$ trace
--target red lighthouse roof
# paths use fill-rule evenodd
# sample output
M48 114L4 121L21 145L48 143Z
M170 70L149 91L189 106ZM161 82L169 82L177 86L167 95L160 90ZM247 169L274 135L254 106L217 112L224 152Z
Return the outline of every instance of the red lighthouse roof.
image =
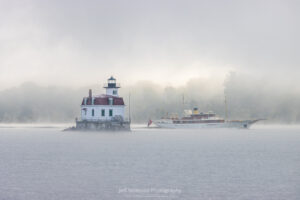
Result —
M97 96L91 97L93 98L87 97L83 98L82 104L80 105L110 105L109 103L109 99L112 99L112 105L125 105L122 97L118 97L110 95L99 95L101 96Z

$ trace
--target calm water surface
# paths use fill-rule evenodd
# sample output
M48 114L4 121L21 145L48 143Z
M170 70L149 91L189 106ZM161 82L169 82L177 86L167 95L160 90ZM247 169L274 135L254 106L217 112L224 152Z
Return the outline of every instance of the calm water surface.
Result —
M205 130L169 130L136 128L132 132L124 133L66 132L61 132L59 128L4 128L0 128L0 200L54 200L58 199L69 200L93 199L97 200L106 199L179 199L230 200L234 199L249 200L271 199L294 200L300 199L300 127L263 127L255 126L250 130L223 129Z

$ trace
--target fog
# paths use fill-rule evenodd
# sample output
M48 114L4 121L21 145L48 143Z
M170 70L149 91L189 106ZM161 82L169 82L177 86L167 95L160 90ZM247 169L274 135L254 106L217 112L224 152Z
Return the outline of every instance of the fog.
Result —
M171 113L181 114L182 110L197 107L202 111L213 111L224 117L224 97L227 97L229 118L233 119L266 118L268 122L299 123L299 88L300 62L298 54L300 43L298 22L300 17L299 1L288 0L242 1L231 0L225 1L216 0L210 1L155 0L151 1L92 0L87 2L79 0L45 1L32 0L18 1L0 1L0 122L68 122L79 116L79 107L82 97L87 95L88 88L93 88L94 93L100 93L102 85L110 75L114 75L123 87L121 93L128 105L128 95L131 94L132 118L134 122L144 122L151 118L158 118Z
M225 108L224 99L226 95L229 119L267 119L266 123L300 123L300 91L298 87L291 85L283 85L280 83L270 83L263 79L258 79L245 74L240 74L232 72L227 75L225 82L219 82L208 79L192 79L180 87L162 86L153 82L145 81L141 81L131 85L125 85L120 90L120 95L124 97L126 108L126 117L129 116L128 110L129 106L129 93L131 96L131 114L133 123L145 123L150 119L158 119L165 116L177 113L180 117L184 109L191 109L197 106L202 112L212 111L216 112L220 117L225 117ZM27 82L18 87L11 88L0 92L0 121L5 123L12 122L16 123L49 122L62 123L74 121L76 117L80 117L80 105L84 96L88 96L88 89L93 88L93 94L105 93L101 85L92 85L78 89L55 87L48 87L38 86L37 84Z
M93 0L88 2L79 0L45 1L32 0L18 1L0 1L0 89L6 89L27 82L34 82L43 86L53 85L57 86L77 88L101 82L113 73L120 81L128 86L142 80L152 81L163 86L181 86L191 79L216 77L223 80L229 71L236 71L250 74L254 76L272 74L271 79L283 81L292 80L298 83L299 67L300 62L298 54L300 42L299 35L299 1L288 0L242 1L229 0L197 1L191 0L187 1L177 0L151 1Z

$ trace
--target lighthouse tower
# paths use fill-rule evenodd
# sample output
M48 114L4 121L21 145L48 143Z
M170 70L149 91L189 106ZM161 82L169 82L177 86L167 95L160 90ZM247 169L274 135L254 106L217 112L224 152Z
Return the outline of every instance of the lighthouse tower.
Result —
M120 87L120 85L116 83L116 79L112 76L108 79L108 81L104 86L104 87L106 90L106 95L110 95L113 96L118 97L118 90Z

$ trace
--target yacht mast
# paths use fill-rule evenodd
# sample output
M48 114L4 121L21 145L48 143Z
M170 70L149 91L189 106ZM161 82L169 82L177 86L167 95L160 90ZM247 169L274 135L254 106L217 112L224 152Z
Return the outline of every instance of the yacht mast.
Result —
M225 119L227 122L228 118L228 111L227 100L225 90L224 93L224 97L225 111Z

